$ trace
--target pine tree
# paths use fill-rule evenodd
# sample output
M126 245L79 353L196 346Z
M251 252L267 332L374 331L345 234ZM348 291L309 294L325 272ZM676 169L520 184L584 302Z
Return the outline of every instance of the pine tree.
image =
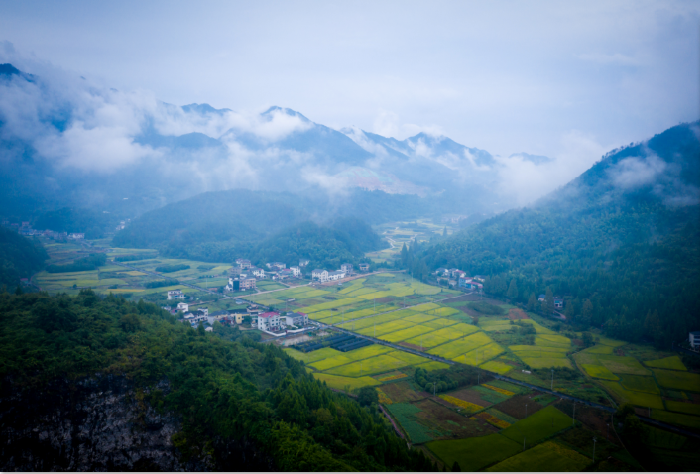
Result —
M549 286L548 288L547 286L544 302L543 300L545 313L548 317L552 315L554 311L554 300L552 291Z
M509 286L507 293L507 297L511 300L517 299L519 293L518 292L517 284L515 278L513 278Z
M456 460L453 464L452 468L452 472L461 472L461 469L457 461Z
M534 311L536 310L537 300L535 293L531 293L531 294L528 301L527 307L528 311Z

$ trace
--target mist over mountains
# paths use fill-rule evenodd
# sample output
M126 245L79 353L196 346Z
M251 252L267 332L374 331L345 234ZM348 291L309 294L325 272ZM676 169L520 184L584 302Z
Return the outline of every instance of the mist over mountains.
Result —
M340 198L358 188L425 197L452 195L461 202L455 209L463 212L507 210L518 202L512 194L504 194L503 171L512 159L501 159L479 149L461 145L448 138L421 133L402 141L350 127L338 131L314 122L295 110L275 106L258 115L199 104L180 106L168 104L143 91L125 92L98 86L87 80L50 68L32 76L6 63L0 70L0 179L3 214L21 214L26 208L48 210L63 206L78 206L133 216L203 192L240 188L281 192L323 194ZM548 159L529 160L536 165L547 163Z

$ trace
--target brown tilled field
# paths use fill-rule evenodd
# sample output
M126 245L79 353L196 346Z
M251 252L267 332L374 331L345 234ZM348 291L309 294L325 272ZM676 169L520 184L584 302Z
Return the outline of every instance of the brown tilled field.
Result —
M482 436L493 433L497 431L487 422L480 420L472 420L428 399L412 403L422 411L415 416L426 426L438 430L445 434L437 439L448 439L470 437Z
M395 403L403 403L418 400L425 398L428 394L421 392L417 392L413 390L409 382L404 380L399 382L386 384L381 386L382 391Z
M511 320L530 319L528 315L525 312L518 308L511 308L508 314L508 318Z
M517 419L522 419L526 418L526 412L528 417L543 408L543 407L529 397L533 397L537 394L535 393L528 395L521 395L515 396L497 405L497 409L502 412Z
M474 390L466 389L463 389L448 393L447 395L481 406L485 408L492 405L492 403L488 401L481 398L479 392Z

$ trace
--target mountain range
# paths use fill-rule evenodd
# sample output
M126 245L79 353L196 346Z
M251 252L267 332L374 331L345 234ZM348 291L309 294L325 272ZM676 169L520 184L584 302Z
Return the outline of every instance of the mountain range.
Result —
M354 128L336 130L314 122L297 111L274 106L260 114L245 114L204 104L177 106L161 102L150 96L94 86L84 79L43 77L22 72L10 64L0 66L0 94L7 99L0 102L0 199L0 215L25 215L28 210L51 210L62 206L91 208L130 217L203 192L240 188L286 192L340 194L354 187L391 193L430 196L454 194L456 210L462 213L502 211L514 204L499 193L499 161L487 151L464 146L448 138L421 133L401 141ZM546 163L548 158L538 157L532 163Z

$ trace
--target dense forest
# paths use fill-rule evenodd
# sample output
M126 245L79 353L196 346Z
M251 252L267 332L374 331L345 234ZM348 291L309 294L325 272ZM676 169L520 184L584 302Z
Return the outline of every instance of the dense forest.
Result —
M13 388L28 396L56 380L76 386L99 374L131 380L139 388L139 399L160 411L176 413L180 420L180 430L171 437L181 456L207 459L211 467L220 470L255 469L256 465L236 454L238 448L252 445L258 459L270 459L274 470L367 471L422 471L436 469L420 451L409 449L379 414L373 397L363 397L365 406L346 396L334 393L306 372L303 365L273 345L262 345L244 336L244 332L226 333L226 339L177 323L173 316L154 305L142 302L137 304L112 296L100 298L90 290L83 290L78 297L54 296L38 293L17 296L6 293L0 294L0 376L4 393ZM0 455L4 466L11 454L4 450ZM159 389L165 381L170 388L166 391Z
M700 313L696 310L700 296L700 190L700 143L698 139L698 123L676 126L644 143L613 151L580 177L528 208L513 210L470 227L427 250L417 259L433 269L441 266L458 267L472 274L491 275L484 288L487 293L534 306L537 295L546 293L565 298L564 313L574 325L602 327L610 336L635 341L646 339L663 346L686 339L688 331L700 329Z
M16 287L20 282L20 278L28 278L34 273L40 270L49 257L41 244L19 234L15 231L0 227L0 286L4 285L10 288Z
M338 268L342 262L357 263L363 259L365 252L386 248L389 244L380 238L366 222L356 218L337 218L326 226L318 225L308 220L291 226L259 242L211 242L184 248L169 245L165 250L166 255L197 260L220 262L231 262L236 258L245 256L255 264L261 266L268 262L280 261L295 265L301 258L310 260L309 267Z
M341 229L337 219L355 218L372 225L398 219L410 219L427 215L437 215L454 207L455 201L444 196L425 198L409 195L393 195L378 191L353 191L346 195L330 196L324 192L311 196L294 195L287 193L238 190L204 193L144 214L136 219L126 228L115 235L112 245L129 248L157 248L164 256L190 258L207 261L228 261L228 248L238 255L250 253L262 240L278 236L280 232L293 226L308 221L320 223L325 227L343 230L347 234L352 234L354 227L348 226ZM331 242L325 235L318 235L318 241ZM360 235L354 235L352 240L365 239ZM361 247L377 248L362 242ZM366 234L362 226L358 234ZM287 252L283 244L280 249ZM312 228L304 223L306 229Z
M85 208L64 208L43 212L36 217L33 221L34 228L41 230L52 230L57 232L78 233L84 233L86 239L95 239L102 238L106 232L113 232L115 227L120 221L119 217L115 214L107 213Z

